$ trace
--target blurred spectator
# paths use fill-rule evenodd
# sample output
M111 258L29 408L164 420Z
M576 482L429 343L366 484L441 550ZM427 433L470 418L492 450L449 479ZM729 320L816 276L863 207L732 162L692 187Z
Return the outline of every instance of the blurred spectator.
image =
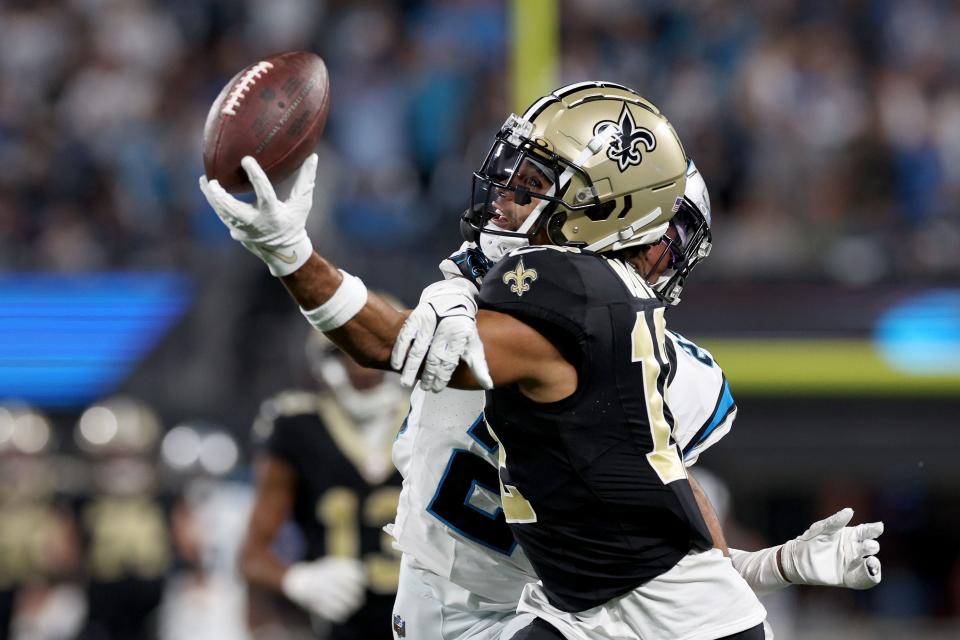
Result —
M0 65L0 158L5 159L0 227L39 250L3 251L1 261L8 267L79 269L178 264L190 244L220 244L219 231L195 195L200 129L209 100L236 69L267 53L294 48L317 48L329 63L334 94L328 137L339 166L332 194L333 222L346 240L398 249L415 258L435 258L432 239L443 241L466 197L466 181L475 161L468 142L488 139L505 98L507 15L501 3L480 0L348 3L276 2L79 1L9 4L0 9L0 41L9 44ZM718 243L710 277L836 279L853 284L960 275L960 216L954 204L960 191L960 111L959 56L949 47L960 20L958 5L939 1L807 3L791 0L732 4L698 0L626 4L604 0L561 1L563 25L561 74L565 82L600 77L638 87L670 115L717 196L718 232L733 231L738 243ZM745 243L759 248L747 270L736 253ZM895 254L884 247L906 240L909 250Z

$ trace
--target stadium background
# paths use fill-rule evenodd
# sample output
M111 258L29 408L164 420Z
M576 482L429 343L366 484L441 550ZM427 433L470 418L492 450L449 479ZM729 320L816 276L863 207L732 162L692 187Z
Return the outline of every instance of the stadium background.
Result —
M329 63L333 94L310 233L323 252L376 287L413 304L421 287L436 278L436 262L459 243L456 220L466 203L469 178L504 116L550 86L587 79L608 79L635 87L667 113L707 180L714 207L715 254L693 274L682 305L669 313L671 326L711 349L726 371L740 410L735 430L700 462L726 481L737 535L760 543L781 541L843 505L856 507L858 521L883 519L883 583L867 593L797 589L773 602L781 638L947 638L960 631L960 464L960 163L960 4L943 0L748 1L676 0L451 1L169 0L6 1L0 13L0 399L30 403L50 417L51 439L25 447L68 491L79 454L72 431L87 406L119 391L154 407L165 431L183 423L224 430L241 443L238 464L221 480L242 488L248 477L249 427L260 400L282 388L311 386L301 347L307 329L281 287L228 236L196 188L202 126L209 103L235 71L276 50L314 49ZM0 410L0 455L13 455L13 421ZM179 488L187 478L155 448L156 460ZM7 487L24 479L5 461Z

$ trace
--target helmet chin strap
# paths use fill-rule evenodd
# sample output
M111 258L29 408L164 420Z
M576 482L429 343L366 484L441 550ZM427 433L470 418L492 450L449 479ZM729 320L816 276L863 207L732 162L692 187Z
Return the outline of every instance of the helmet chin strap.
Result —
M674 274L669 275L665 273L659 276L657 280L652 286L655 291L662 296L663 301L673 306L677 305L680 301L679 295L682 288L681 286L674 287L668 292L667 287L673 279Z
M530 242L529 238L516 236L505 236L486 233L481 231L478 243L482 252L493 262L497 262L511 251L524 247L529 246ZM492 223L488 222L485 228L492 228Z

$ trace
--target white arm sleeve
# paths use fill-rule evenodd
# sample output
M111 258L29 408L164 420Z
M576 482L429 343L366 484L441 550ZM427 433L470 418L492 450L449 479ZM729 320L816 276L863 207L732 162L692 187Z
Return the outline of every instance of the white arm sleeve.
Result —
M777 553L782 545L768 548L753 552L749 552L731 548L729 549L732 562L736 569L755 593L760 596L782 589L790 584L782 575L777 565Z

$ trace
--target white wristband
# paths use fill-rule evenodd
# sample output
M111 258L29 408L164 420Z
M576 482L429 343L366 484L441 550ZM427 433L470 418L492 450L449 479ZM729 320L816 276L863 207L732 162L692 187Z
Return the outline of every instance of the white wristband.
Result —
M768 548L753 552L748 552L731 548L730 554L733 565L754 592L758 595L764 595L783 588L790 584L781 573L777 565L777 553L781 545Z
M361 279L340 269L343 279L340 285L331 297L317 308L310 310L301 309L302 313L315 328L323 332L331 331L342 326L357 314L365 306L368 295L367 290Z

